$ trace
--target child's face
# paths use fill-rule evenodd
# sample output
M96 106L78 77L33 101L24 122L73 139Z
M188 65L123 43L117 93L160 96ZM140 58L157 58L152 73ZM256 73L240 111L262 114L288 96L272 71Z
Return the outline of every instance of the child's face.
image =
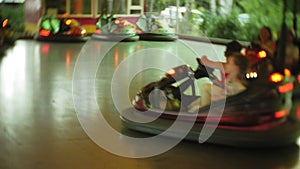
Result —
M237 75L239 72L239 67L235 64L234 57L229 57L228 56L227 61L224 65L224 69L225 73L232 75Z

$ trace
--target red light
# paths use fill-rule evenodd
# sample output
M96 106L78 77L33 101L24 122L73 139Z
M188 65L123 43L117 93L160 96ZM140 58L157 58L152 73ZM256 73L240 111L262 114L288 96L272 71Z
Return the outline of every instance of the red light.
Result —
M45 30L44 29L40 30L40 34L39 32L40 36L49 36L50 35L50 31L49 30Z
M300 85L300 73L298 76L298 82Z
M270 81L276 83L282 82L283 80L283 75L277 72L276 72L270 75Z
M98 29L94 32L97 34L102 34L102 31L99 29Z
M280 110L282 111L275 112L274 117L275 118L280 119L278 118L282 118L288 115L288 110Z
M8 19L5 19L2 23L2 28L6 27L8 23Z
M294 87L293 83L289 83L285 84L281 86L278 87L279 92L282 93L286 93L292 91Z
M66 11L65 13L62 14L62 17L66 17L68 15Z
M267 55L266 51L262 50L263 51L259 51L257 55L258 57L258 58L262 59L267 57Z
M137 35L138 34L142 34L142 31L140 30L136 30Z
M166 74L171 76L175 74L176 73L175 69L171 69L167 71Z

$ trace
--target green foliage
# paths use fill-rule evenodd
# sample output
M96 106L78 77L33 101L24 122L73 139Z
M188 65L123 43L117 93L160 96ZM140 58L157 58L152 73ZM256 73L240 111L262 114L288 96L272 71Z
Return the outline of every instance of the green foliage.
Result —
M240 40L252 41L256 40L259 34L259 32L261 28L263 25L262 26L259 22L255 22L257 21L257 18L250 15L249 22L245 23L242 28L244 30L243 33L244 35L242 36L246 38Z
M231 39L240 40L244 40L246 41L252 39L253 34L254 34L258 33L252 28L254 25L250 22L243 25L238 19L238 12L234 11L229 14L225 15L213 15L210 11L202 9L204 21L199 27L204 32L205 36L219 38ZM249 28L253 31L247 31L248 27Z
M218 16L213 15L209 10L201 9L203 13L204 22L199 26L206 36L210 37L227 38L241 40L252 41L257 38L257 36L261 27L266 26L271 27L273 35L276 41L280 32L281 26L283 19L283 5L282 0L277 1L271 0L241 0L236 2L232 7L232 12L226 15ZM293 28L293 16L291 6L292 1L288 1L288 7L286 15L286 22L288 27ZM238 14L245 13L249 15L249 19L248 22L241 24L238 19ZM300 28L300 21L298 18L297 27ZM300 29L297 30L298 38L300 34ZM297 19L300 15L300 12L297 13ZM300 8L300 4L298 10L298 12Z
M221 37L227 39L240 39L243 34L242 27L241 23L238 21L237 16L237 15L230 14L232 15L217 16L212 18L211 22L209 23L215 23L213 24L209 24L207 31L207 36L212 37Z
M267 26L271 28L276 38L276 34L277 35L281 25L282 21L282 14L283 6L282 1L266 0L254 0L256 1L250 0L241 0L240 3L244 10L244 12L249 14L251 19L250 22L256 27L253 27L259 30L261 26ZM249 24L247 28L251 28L249 26Z

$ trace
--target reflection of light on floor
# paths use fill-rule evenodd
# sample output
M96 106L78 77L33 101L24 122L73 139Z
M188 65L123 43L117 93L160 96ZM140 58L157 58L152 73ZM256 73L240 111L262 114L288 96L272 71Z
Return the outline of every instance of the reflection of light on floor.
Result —
M97 50L100 50L102 48L101 44L97 44L96 47Z
M5 79L1 82L1 87L5 96L6 97L2 99L12 99L14 95L18 95L14 92L18 91L19 88L23 88L25 77L25 73L26 65L25 58L26 60L25 51L25 47L20 45L21 46L16 46L14 50L12 50L8 51L8 56L3 59L2 66L0 72L1 79Z
M119 64L119 49L117 46L115 50L114 60L115 62L114 61L115 65L114 64L115 68L117 68Z
M66 64L65 62L66 72L68 76L70 72L70 67L71 55L71 51L68 50L66 53L65 60Z
M27 95L27 91L26 89L31 87L31 81L35 80L28 72L29 70L33 70L34 60L27 61L27 53L26 46L22 44L20 45L17 43L15 46L7 51L7 55L3 59L0 65L0 92L1 118L4 119L8 123L13 123L19 120L25 120L24 115L27 114L19 111L25 107L30 107L31 102L21 100L19 96ZM33 71L29 73L36 72Z
M50 45L48 44L42 44L41 50L42 54L48 54L50 50Z
M141 49L141 44L138 44L136 47L136 49L137 51Z

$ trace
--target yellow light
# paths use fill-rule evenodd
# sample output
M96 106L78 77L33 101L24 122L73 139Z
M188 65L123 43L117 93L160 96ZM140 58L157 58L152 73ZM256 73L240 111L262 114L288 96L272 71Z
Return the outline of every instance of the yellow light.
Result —
M6 27L8 23L8 19L5 19L2 23L2 28Z
M263 50L258 52L258 57L262 59L267 57L267 55L266 51Z
M70 25L72 22L72 20L71 19L67 19L65 22L66 25Z
M271 73L270 78L271 82L273 82L278 83L283 81L283 75L277 72L272 74Z
M169 75L174 75L176 73L175 69L171 69L167 71L166 74Z
M284 71L285 76L290 77L291 77L291 71L287 68L285 68Z
M120 20L116 19L118 20L115 20L115 24L118 24L116 25L120 24Z

